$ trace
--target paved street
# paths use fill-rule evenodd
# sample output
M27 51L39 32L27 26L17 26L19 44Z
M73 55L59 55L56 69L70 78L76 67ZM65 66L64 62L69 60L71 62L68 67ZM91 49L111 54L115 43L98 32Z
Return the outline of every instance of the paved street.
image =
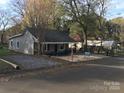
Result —
M31 76L26 76L21 78L17 78L7 82L1 82L0 85L0 93L124 93L124 66L123 61L124 63L124 58L111 58L107 59L103 59L100 64L100 60L95 61L93 62L96 64L87 63L89 64L83 64L79 66L68 67L56 70L57 71L52 72L39 74ZM116 67L116 64L120 64L122 65L117 65ZM112 61L113 63L115 65L112 65ZM98 63L96 62L98 61ZM107 63L108 61L108 65Z

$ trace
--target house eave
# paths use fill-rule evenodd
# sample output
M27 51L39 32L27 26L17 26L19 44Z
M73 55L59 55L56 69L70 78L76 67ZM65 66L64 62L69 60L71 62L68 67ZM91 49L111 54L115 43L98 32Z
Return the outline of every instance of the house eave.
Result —
M23 36L22 32L21 34L19 34L9 37L9 41L10 40L14 38L18 38L17 37Z
M42 42L42 44L67 44L74 43L78 43L76 42Z

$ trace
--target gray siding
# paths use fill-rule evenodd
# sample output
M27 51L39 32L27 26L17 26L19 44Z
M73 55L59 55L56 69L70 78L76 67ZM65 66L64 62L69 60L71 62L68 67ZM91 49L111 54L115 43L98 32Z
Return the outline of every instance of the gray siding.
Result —
M27 31L26 32L26 33L22 36L10 39L9 42L9 49L12 50L26 54L28 54L33 55L34 53L34 44L35 40L31 33ZM17 43L18 43L18 44L17 45Z

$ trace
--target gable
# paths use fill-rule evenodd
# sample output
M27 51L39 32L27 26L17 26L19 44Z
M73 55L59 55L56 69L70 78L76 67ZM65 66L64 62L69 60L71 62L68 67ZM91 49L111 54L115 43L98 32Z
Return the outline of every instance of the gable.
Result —
M24 33L13 36L8 39L11 40L17 40L15 39L19 40L17 39L21 40L20 39L24 40L28 37L33 39L35 43L36 41L37 43L37 39L28 31L25 31Z

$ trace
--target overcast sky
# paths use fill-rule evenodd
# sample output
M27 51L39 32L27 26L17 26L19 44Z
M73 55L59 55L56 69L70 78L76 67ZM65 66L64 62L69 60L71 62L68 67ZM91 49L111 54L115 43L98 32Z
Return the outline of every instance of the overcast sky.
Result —
M117 17L124 17L124 0L111 0L111 2L109 6L108 13L107 11L106 17L107 19L111 19ZM10 0L0 0L0 8L7 9L9 9L9 5L8 4Z

